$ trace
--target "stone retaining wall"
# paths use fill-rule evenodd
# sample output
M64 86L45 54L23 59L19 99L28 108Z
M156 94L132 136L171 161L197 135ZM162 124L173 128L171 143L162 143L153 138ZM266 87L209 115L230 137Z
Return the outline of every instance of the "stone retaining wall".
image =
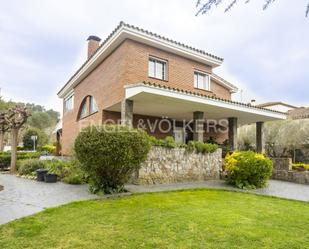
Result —
M211 179L220 179L220 172L222 168L222 150L220 149L213 153L205 154L200 154L188 152L180 148L171 149L162 147L152 147L148 155L147 159L143 164L136 177L134 182L141 184L173 183L178 182L201 181Z
M288 158L272 158L273 164L273 170L272 179L280 180L298 183L303 184L309 184L309 171L298 171L292 170L292 159Z

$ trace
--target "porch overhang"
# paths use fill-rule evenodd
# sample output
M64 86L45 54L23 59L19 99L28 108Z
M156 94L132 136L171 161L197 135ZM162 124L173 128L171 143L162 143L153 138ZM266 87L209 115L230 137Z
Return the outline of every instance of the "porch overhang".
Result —
M207 120L217 120L226 119L230 117L234 117L238 119L238 124L241 125L249 124L259 122L264 122L278 120L283 120L287 118L286 114L279 112L257 107L242 103L222 99L205 95L157 85L143 82L141 83L125 86L125 98L134 101L133 113L143 115L159 117L165 117L181 121L185 120L188 121L193 119L193 112L200 111L204 113L204 118ZM121 112L121 104L119 103L109 107L107 110Z

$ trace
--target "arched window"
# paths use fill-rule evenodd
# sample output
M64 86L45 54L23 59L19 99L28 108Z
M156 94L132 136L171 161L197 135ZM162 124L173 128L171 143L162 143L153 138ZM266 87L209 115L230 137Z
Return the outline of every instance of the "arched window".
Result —
M93 96L90 96L89 100L90 102L90 114L97 112L98 110L97 104Z
M80 106L78 116L78 120L86 117L97 112L98 112L98 107L96 102L93 96L87 95L83 100Z
M88 115L87 104L87 99L88 98L84 99L81 106L79 118L83 118Z

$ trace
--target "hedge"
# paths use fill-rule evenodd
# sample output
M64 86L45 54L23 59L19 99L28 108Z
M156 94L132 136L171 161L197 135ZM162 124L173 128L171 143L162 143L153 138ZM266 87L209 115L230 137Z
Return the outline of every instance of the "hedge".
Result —
M296 164L292 164L292 168L293 170L302 171L309 171L309 164L301 163L294 163Z
M0 169L3 169L9 167L11 162L11 153L7 152L0 152ZM38 158L42 155L41 154L40 152L18 152L17 155L17 160L31 159Z

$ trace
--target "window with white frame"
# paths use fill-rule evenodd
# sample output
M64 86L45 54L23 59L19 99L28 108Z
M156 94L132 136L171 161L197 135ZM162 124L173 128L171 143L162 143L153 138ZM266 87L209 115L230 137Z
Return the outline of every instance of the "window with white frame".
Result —
M64 112L65 112L69 111L73 109L73 99L74 95L71 96L65 99L64 104Z
M90 96L90 114L97 112L98 110L97 104L93 96Z
M194 87L199 89L208 90L209 92L210 88L210 76L207 74L199 72L194 72Z
M149 65L148 72L148 76L151 77L163 80L166 80L166 65L167 65L166 61L161 60L153 58L149 58Z

